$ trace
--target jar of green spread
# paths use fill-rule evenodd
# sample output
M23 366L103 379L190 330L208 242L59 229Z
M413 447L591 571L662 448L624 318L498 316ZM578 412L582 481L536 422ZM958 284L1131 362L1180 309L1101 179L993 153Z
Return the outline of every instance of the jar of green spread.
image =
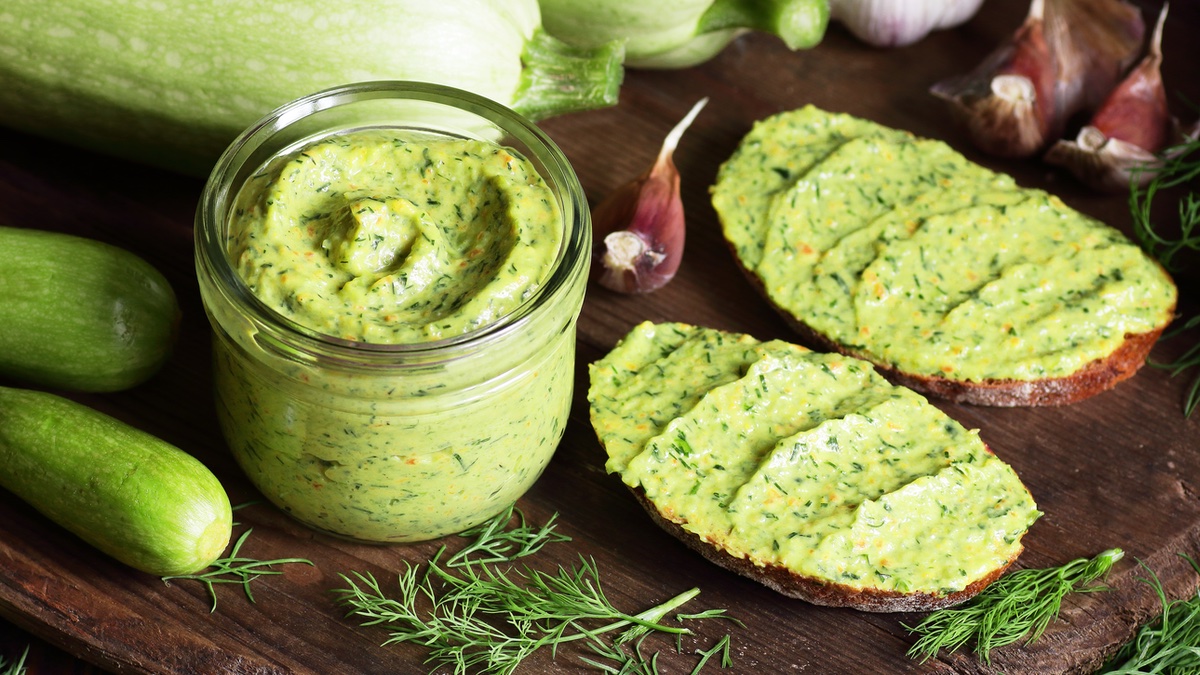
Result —
M541 475L563 435L572 397L576 323L586 286L591 241L589 212L582 189L564 155L538 128L501 105L459 90L421 83L374 82L333 89L287 104L241 135L219 160L203 192L196 219L196 258L202 298L214 332L214 380L217 411L223 434L241 468L267 499L306 525L332 535L366 542L413 542L459 532L485 521L522 496Z

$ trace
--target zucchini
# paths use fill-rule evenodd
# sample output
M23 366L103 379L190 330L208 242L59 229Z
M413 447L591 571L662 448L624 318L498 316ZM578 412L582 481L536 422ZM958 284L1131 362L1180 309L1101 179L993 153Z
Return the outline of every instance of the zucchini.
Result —
M232 510L228 496L218 479L199 461L169 443L82 404L46 392L0 387L0 485L97 549L134 568L160 576L189 574L208 567L223 553L231 538Z
M277 107L320 90L364 80L415 80L457 87L497 101L533 119L615 104L622 77L623 43L616 42L587 50L572 48L542 31L538 0L343 0L333 3L316 0L276 0L119 2L90 0L3 0L0 16L0 125L193 174L206 174L220 153L240 132Z
M43 387L88 392L107 392L130 388L153 376L170 356L180 316L178 301L167 279L145 260L119 247L78 236L31 229L0 227L0 288L4 289L0 310L0 375Z

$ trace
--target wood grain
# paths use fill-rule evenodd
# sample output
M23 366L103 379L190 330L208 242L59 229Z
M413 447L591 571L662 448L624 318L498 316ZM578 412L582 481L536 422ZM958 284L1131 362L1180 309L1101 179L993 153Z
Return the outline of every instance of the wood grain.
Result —
M1194 594L1198 578L1176 554L1200 552L1200 416L1186 421L1179 412L1186 381L1148 367L1112 391L1062 409L998 409L938 404L981 435L1023 478L1046 515L1030 531L1019 567L1050 567L1118 545L1128 553L1109 578L1112 592L1073 596L1041 641L998 651L987 666L968 654L944 655L923 665L904 656L913 639L905 629L921 615L870 614L804 605L710 564L655 527L620 483L603 472L603 454L586 418L586 363L600 357L639 320L678 320L770 338L798 339L745 281L724 248L707 193L717 168L757 118L810 103L946 140L977 161L1060 195L1069 203L1128 232L1130 218L1124 196L1098 197L1040 162L999 161L974 153L927 90L934 81L972 66L1021 21L1022 4L992 0L971 23L904 49L887 51L865 48L836 26L813 51L790 53L773 37L743 36L713 61L685 71L630 71L617 108L550 119L543 125L572 161L592 202L651 164L663 136L699 97L712 97L676 152L689 221L687 252L677 279L656 294L630 298L591 287L579 325L576 397L567 434L552 464L520 506L535 523L558 513L560 527L574 541L546 548L531 564L549 569L591 556L613 603L640 611L694 585L703 591L687 610L723 607L746 625L706 624L675 655L672 641L647 643L663 651L663 672L688 672L697 649L730 632L736 672L899 673L1089 673L1159 609L1135 559L1157 571L1172 599ZM282 575L255 582L253 604L234 586L219 587L215 612L201 586L186 582L167 584L109 561L5 492L0 494L0 618L0 654L12 659L32 642L31 673L363 673L422 672L423 651L408 645L383 646L385 628L355 626L332 598L342 573L366 570L387 581L407 562L424 562L442 542L396 547L362 546L315 535L263 504L238 511L239 531L254 528L243 553L259 558L306 556L315 566L286 566ZM84 234L129 248L157 265L177 288L185 314L181 342L162 374L128 393L72 397L147 430L197 456L214 470L237 504L258 498L230 458L216 428L211 402L208 329L193 275L191 222L202 181L125 163L16 133L0 131L0 223ZM1200 101L1194 30L1200 27L1200 8L1178 2L1167 25L1165 78L1176 100ZM576 672L578 651L534 657L522 673ZM1158 344L1151 358L1165 361L1183 352L1187 342L1173 339ZM1196 275L1181 275L1185 313L1195 313Z

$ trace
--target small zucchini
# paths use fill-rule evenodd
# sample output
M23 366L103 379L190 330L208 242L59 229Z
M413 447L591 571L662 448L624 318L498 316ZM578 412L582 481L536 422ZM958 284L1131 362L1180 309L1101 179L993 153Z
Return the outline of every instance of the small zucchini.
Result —
M0 375L39 386L76 391L103 392L127 389L148 379L159 370L171 353L180 316L178 301L168 281L149 263L129 251L95 240L62 233L0 226L0 288L4 289L0 310Z
M82 404L50 393L0 386L0 484L48 517L101 551L134 568L160 576L187 574L206 568L222 555L231 538L232 510L228 496L218 479L198 460L169 443Z

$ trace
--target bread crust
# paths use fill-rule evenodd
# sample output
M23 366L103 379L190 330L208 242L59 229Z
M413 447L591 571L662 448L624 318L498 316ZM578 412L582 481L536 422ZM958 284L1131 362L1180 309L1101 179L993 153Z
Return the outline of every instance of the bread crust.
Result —
M959 591L947 594L934 594L923 592L904 593L879 589L862 589L801 575L781 565L764 565L730 552L718 543L688 531L683 524L663 514L646 496L640 488L630 489L656 524L690 548L718 566L758 582L785 596L824 606L847 608L876 613L930 611L959 604L975 596L1007 571L1024 549L1020 544L1012 557L1002 565Z
M957 380L937 376L921 375L901 371L867 354L848 348L816 330L772 300L757 275L745 268L731 244L727 243L739 268L762 298L811 346L827 351L838 352L872 363L880 373L893 382L927 395L959 403L996 407L1048 407L1072 404L1111 389L1121 382L1133 376L1145 363L1150 351L1168 324L1146 333L1125 335L1121 346L1106 358L1094 360L1069 376L1034 380L992 379L979 381Z
M1069 376L1025 381L1008 379L1002 380L963 381L904 372L836 343L784 311L776 307L790 325L808 341L828 350L840 352L872 363L880 373L893 382L924 394L959 403L997 407L1048 407L1072 404L1111 389L1121 382L1131 377L1143 366L1150 351L1166 326L1147 333L1125 335L1121 346L1106 358L1093 360Z

